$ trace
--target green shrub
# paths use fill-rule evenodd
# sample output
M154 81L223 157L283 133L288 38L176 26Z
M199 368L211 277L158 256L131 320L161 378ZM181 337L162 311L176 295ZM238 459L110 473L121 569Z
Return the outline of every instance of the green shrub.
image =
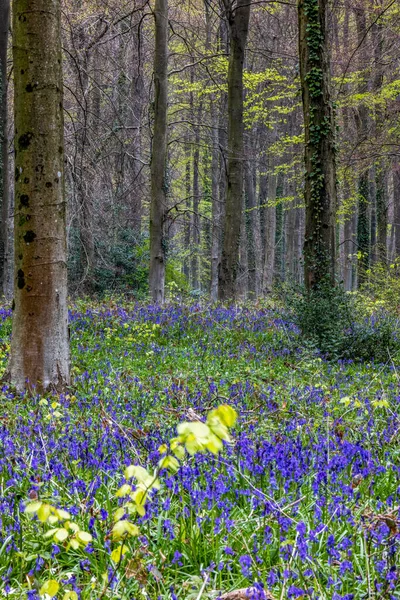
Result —
M372 314L366 312L364 302L360 303L357 295L346 293L340 285L332 286L327 282L312 291L308 291L303 288L292 290L287 296L292 319L299 329L305 345L310 349L319 351L328 357L333 359L342 358L357 360L373 360L377 362L385 362L391 359L400 349L400 332L399 321L387 311L381 309Z

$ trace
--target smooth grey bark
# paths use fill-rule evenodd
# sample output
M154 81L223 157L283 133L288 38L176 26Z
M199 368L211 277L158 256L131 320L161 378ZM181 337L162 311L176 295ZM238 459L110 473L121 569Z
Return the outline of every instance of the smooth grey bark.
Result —
M387 175L384 160L378 159L375 164L375 192L376 214L376 255L377 261L386 265L387 263L387 245L388 211ZM382 89L384 71L383 73L382 59L384 39L383 25L378 21L373 24L371 29L374 42L374 79L373 84L374 90L377 94ZM375 109L375 133L378 140L384 121L384 115L382 110L378 104ZM371 240L371 246L374 247L373 240Z
M395 159L393 166L393 188L394 220L394 225L393 229L394 235L394 250L395 258L400 257L400 161Z
M63 98L61 38L61 0L15 0L13 6L14 119L15 123L15 259L14 306L9 373L10 382L19 390L34 388L38 391L52 389L62 390L70 383L67 293L67 260L64 181Z
M192 283L194 290L200 290L200 258L199 254L200 246L200 217L199 213L200 195L199 170L199 160L200 154L199 150L200 146L200 134L199 127L195 127L194 144L192 156L193 162L193 199L192 228L192 239L191 254L192 258L191 262L192 278ZM201 122L202 105L201 107L201 103L197 111L197 123Z
M4 294L8 298L10 294L10 290L8 285L8 279L10 252L8 237L9 197L8 154L8 113L7 90L7 57L10 4L9 0L1 0L0 5L0 162L0 211L1 215L0 238L0 294Z
M245 188L247 215L246 221L248 226L249 260L249 291L253 296L257 297L261 294L262 280L262 258L263 254L262 249L261 230L260 213L257 200L255 187L256 183L255 178L255 169L249 161L246 165L245 180Z
M354 276L354 262L353 258L356 253L355 234L355 215L354 213L350 215L346 215L344 222L343 229L343 279L344 289L347 291L352 291L354 287L353 274ZM343 191L344 200L350 197L350 189L348 183L345 183Z
M263 270L262 288L263 294L270 293L272 290L274 278L275 252L276 224L276 207L275 205L277 193L277 175L273 172L274 164L272 161L268 178L267 199L262 203L266 205L264 210L265 234L265 256Z
M286 279L292 282L295 280L295 271L296 267L295 262L295 245L296 241L295 228L295 223L296 215L294 206L290 206L286 209L285 232L286 241L285 245L286 249L285 256L285 262L286 264L285 269Z
M230 47L228 77L228 150L226 198L223 247L219 273L219 299L224 300L234 299L236 294L236 282L239 264L239 254L241 223L241 217L243 202L243 177L244 167L243 152L244 148L243 135L243 70L249 23L250 11L250 2L246 0L239 0L234 4L229 0L224 0L226 15L229 26Z
M183 272L188 282L190 282L190 259L189 252L191 237L191 231L192 231L190 214L191 202L191 151L191 145L189 141L189 136L187 133L185 136L185 184L186 202L185 202L187 214L184 223L184 233L185 249L188 254L185 256L183 264Z
M236 282L236 296L244 300L247 298L249 287L249 260L248 241L246 217L245 206L245 198L242 194L242 209L240 215L240 242L239 263L239 267Z
M166 259L165 248L166 241L165 236L165 219L167 204L167 187L166 174L167 152L167 117L168 95L168 0L156 0L154 9L155 29L154 76L154 87L155 91L154 104L154 126L152 143L151 172L150 236L150 261L149 286L151 298L155 304L163 304L165 291L165 263Z
M211 253L211 276L210 293L211 301L215 303L218 299L218 270L220 259L221 237L221 208L219 196L219 147L218 124L218 116L214 98L211 98L210 112L211 116L212 132L211 179L212 209Z

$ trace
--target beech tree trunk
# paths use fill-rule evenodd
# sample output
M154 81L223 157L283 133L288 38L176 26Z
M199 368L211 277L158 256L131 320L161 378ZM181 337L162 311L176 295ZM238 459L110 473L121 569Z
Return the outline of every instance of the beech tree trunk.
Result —
M255 186L256 182L254 169L252 164L247 163L245 177L245 186L247 205L247 216L246 220L248 227L248 236L249 250L248 254L249 270L249 290L255 298L261 294L262 274L262 249L261 230L260 213L257 202Z
M65 217L63 128L61 30L61 0L15 0L13 6L13 33L15 140L15 262L14 309L9 374L11 382L19 391L25 388L43 390L53 388L61 391L70 382L67 295L66 233Z
M264 211L265 233L265 254L263 272L262 288L263 294L270 293L272 289L274 277L275 253L276 239L276 208L275 204L277 191L277 175L271 170L268 177L267 198L262 200L262 203L266 204Z
M167 88L168 46L168 0L156 0L154 9L155 27L154 81L155 96L154 101L154 125L152 145L151 174L150 236L150 259L149 288L153 302L157 304L163 304L164 300L165 276L165 220L167 201L166 163L167 155L167 112L168 92Z
M394 241L394 252L395 258L400 257L400 161L395 160L393 166L393 205L394 203L393 212L394 224L393 231L395 240Z
M218 121L218 116L214 98L212 98L210 108L212 127L212 147L211 170L212 215L211 250L211 277L210 294L212 303L218 301L218 268L220 259L221 233L221 209L218 192L219 166Z
M193 162L193 210L192 221L193 225L192 230L192 246L191 248L192 264L191 268L192 272L192 285L194 290L200 290L200 219L199 210L200 198L199 167L199 162L200 134L199 127L197 126L194 133ZM200 123L201 119L202 106L201 103L197 111L197 122Z
M230 36L230 49L228 79L228 149L227 182L223 245L221 262L219 272L219 299L228 301L236 296L236 282L239 265L239 254L241 223L241 216L243 201L243 177L244 171L243 148L243 70L250 15L250 2L246 0L238 0L234 7L229 0L225 0L225 4Z
M7 105L7 53L9 21L9 11L10 5L9 0L2 0L0 3L0 162L0 209L1 215L0 238L0 294L8 295L7 283L8 261L9 252L8 243L8 223L9 201L8 160L8 156Z
M327 32L327 0L298 0L300 72L305 131L305 189L306 223L304 250L305 286L311 289L327 278L334 284L335 270L335 225L336 201L335 126L334 113L330 96L330 71Z
M388 217L387 179L385 166L383 159L378 159L375 165L376 203L376 252L378 261L386 265L387 263L387 239ZM382 24L378 21L372 25L372 32L374 43L375 75L374 80L374 89L377 94L381 90L383 83L383 74L382 60L384 37ZM375 125L377 140L379 138L384 121L384 114L378 103L375 112Z

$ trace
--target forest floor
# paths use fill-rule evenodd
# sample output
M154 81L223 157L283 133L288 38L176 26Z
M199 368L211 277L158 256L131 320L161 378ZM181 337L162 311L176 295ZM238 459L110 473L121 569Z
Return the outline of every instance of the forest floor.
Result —
M394 363L378 365L347 361L329 362L302 349L297 330L279 310L268 307L213 308L193 305L160 308L111 301L101 304L80 301L71 310L70 318L74 387L68 395L29 398L16 396L4 385L1 392L0 431L0 598L93 598L208 600L256 584L252 598L265 598L262 587L276 598L367 599L400 599L400 373ZM123 473L127 464L156 465L160 458L159 447L174 436L178 422L205 418L210 409L222 404L229 404L239 413L232 440L218 456L208 453L185 458L176 474L161 475L161 489L147 502L145 516L135 519L141 534L128 538L119 560L112 553L117 545L110 535L115 510L122 501L114 495L125 481ZM91 544L73 549L63 538L44 537L51 527L24 511L31 501L41 501L66 510L81 529L92 534ZM10 312L3 309L0 333L1 361L6 363L10 330Z

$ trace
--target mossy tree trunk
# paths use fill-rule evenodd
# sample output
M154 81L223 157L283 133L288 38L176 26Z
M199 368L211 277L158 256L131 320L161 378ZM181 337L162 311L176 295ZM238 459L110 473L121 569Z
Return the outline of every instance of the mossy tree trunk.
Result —
M336 202L335 127L334 112L330 95L330 71L327 32L327 15L328 11L327 0L298 0L300 72L305 130L305 194L306 216L304 253L305 286L310 290L328 278L333 284L335 273L335 224Z
M236 283L239 267L239 254L243 201L244 161L243 152L244 148L243 135L243 71L250 16L250 2L246 0L237 0L234 6L230 0L224 0L227 19L229 25L230 43L228 78L228 146L227 181L223 244L221 261L219 269L219 300L229 300L235 298L236 292Z
M167 73L168 61L168 0L156 0L154 9L155 29L154 80L155 97L154 102L154 125L152 145L151 172L150 237L150 261L149 286L152 299L156 304L163 304L165 287L165 220L167 204L167 188L166 173L167 151L167 129L168 77Z
M370 220L369 201L369 171L368 166L361 165L361 169L357 186L358 207L357 228L357 284L359 285L365 282L370 264L371 252ZM366 18L365 9L361 4L355 6L354 10L356 22L358 42L360 46L359 57L359 70L361 74L358 89L359 94L365 94L368 90L368 82L366 78L365 69L368 63L368 58L366 52L366 47L364 41L367 34L367 23ZM358 145L362 148L368 138L369 116L369 109L363 101L355 112L355 118L358 140L357 138Z
M8 297L7 274L9 250L8 245L8 229L9 195L8 166L8 149L7 116L8 109L7 100L7 54L10 4L8 0L2 0L0 3L0 162L0 209L1 215L0 238L0 294L4 294Z
M61 45L61 0L13 0L13 34L15 137L15 252L14 309L9 373L11 382L19 390L27 388L63 390L70 382L67 295L66 230L65 218L63 124Z

